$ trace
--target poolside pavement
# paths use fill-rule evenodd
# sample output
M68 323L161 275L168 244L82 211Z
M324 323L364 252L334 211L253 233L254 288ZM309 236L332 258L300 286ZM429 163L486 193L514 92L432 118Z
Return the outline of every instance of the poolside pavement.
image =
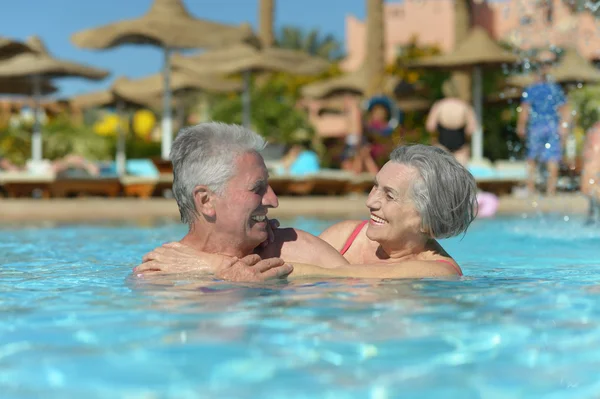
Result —
M179 220L179 213L174 199L153 198L149 199L119 198L90 198L56 199L0 199L0 222L27 222L46 221L69 222L87 222L115 220L170 219ZM368 212L365 206L366 194L340 197L331 196L321 197L279 197L280 208L270 210L269 215L275 218L287 218L299 216L340 219L347 218L364 218ZM583 214L587 212L588 202L580 193L566 193L551 197L516 198L511 196L501 197L497 215L516 215L552 212L568 215Z

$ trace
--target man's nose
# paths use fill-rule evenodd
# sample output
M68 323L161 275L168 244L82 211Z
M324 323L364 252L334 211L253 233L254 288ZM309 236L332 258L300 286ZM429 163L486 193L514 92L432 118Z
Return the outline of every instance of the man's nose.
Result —
M263 197L262 204L265 206L273 208L277 208L279 204L278 205L278 200L277 196L274 192L270 185L269 185L266 193Z

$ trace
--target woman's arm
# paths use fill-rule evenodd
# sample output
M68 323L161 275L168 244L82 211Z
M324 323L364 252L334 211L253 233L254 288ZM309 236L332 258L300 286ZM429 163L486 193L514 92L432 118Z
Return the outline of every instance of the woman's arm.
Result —
M425 126L427 131L430 133L434 133L436 130L438 123L439 106L439 102L435 102L437 103L434 103L428 115Z
M292 263L294 269L287 279L308 278L320 278L324 277L341 278L389 279L429 278L438 277L446 277L459 276L456 269L450 265L444 262L434 261L406 261L392 264L378 264L346 265L333 268L323 268L313 265L297 263Z

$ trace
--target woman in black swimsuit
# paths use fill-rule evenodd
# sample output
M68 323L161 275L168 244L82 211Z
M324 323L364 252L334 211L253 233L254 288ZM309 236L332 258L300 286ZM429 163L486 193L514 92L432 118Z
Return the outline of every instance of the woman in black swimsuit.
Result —
M461 164L465 165L468 163L470 156L469 146L467 140L467 136L472 136L478 125L474 111L470 104L462 100L458 88L457 82L453 80L447 80L443 86L444 98L434 103L427 118L426 129L431 133L437 132L438 136L436 145L445 149L452 153Z

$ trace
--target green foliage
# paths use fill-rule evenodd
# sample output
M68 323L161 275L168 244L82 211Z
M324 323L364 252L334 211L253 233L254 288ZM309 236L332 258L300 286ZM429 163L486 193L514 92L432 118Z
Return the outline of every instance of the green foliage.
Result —
M600 86L590 85L586 85L579 89L574 89L569 92L568 97L573 110L576 112L576 117L577 125L582 127L585 132L593 126L596 122L600 120Z
M286 87L284 83L272 79L259 87L252 85L251 96L251 114L252 128L272 142L283 143L289 143L293 141L293 133L302 128L312 134L312 129L308 122L306 115L300 110L295 107L296 101L286 91ZM235 96L220 96L214 99L211 119L228 123L242 124L242 96Z
M111 139L95 134L91 127L77 125L71 122L67 116L59 116L42 126L43 153L45 159L55 160L70 154L80 155L90 160L104 160L112 158L111 147ZM31 140L32 126L22 125L18 127L8 127L0 131L0 149L8 159L17 164L23 165L31 155Z
M344 57L342 44L331 34L322 36L316 28L309 31L305 31L297 27L289 26L285 26L277 34L275 40L275 46L282 48L303 51L315 56L321 57L331 61L339 61Z

